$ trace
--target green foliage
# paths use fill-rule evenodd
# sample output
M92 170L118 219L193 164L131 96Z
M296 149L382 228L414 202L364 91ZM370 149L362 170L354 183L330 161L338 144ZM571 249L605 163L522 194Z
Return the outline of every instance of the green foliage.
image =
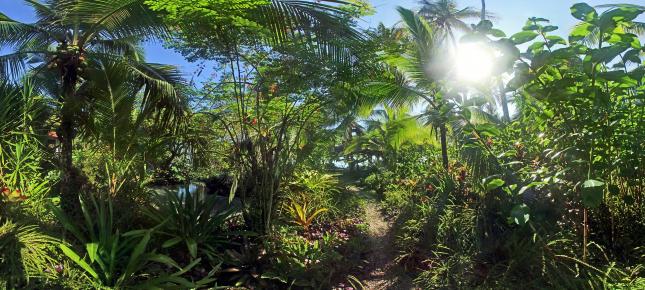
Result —
M291 287L319 287L324 285L331 286L330 278L335 274L334 270L339 266L335 264L342 262L343 257L335 248L339 245L340 241L334 234L325 234L322 239L312 241L297 235L282 236L278 243L273 244L274 248L270 248L271 252L275 255L275 262L271 265L271 269L262 274L262 278L279 281L284 285L291 285Z
M289 213L291 216L293 222L301 226L304 232L307 233L315 218L329 210L326 208L310 208L307 203L299 204L299 201L292 200L289 209Z
M100 288L117 289L124 287L162 288L169 287L193 287L212 281L207 277L195 284L181 276L199 263L199 259L183 268L169 257L158 253L150 248L150 242L155 229L145 230L138 230L122 233L115 226L113 209L111 201L97 200L92 197L90 206L81 198L82 211L84 224L80 227L72 221L58 208L53 209L67 231L71 233L79 244L76 251L63 242L59 246L63 253L78 267L82 269L87 280L94 287ZM164 269L158 267L158 264L177 269L174 273L166 274Z
M214 265L221 261L221 248L230 243L229 234L225 232L225 223L231 219L238 209L229 204L213 195L201 196L187 192L180 195L176 192L167 190L158 195L156 200L144 211L155 225L156 232L163 241L162 248L172 251L179 249L183 249L189 254L191 259L196 259L200 257L208 257L209 261Z
M7 287L7 289L12 289L24 286L33 279L52 279L58 276L53 266L58 265L51 247L59 242L58 240L39 231L38 227L30 225L21 225L5 219L0 226L0 286Z

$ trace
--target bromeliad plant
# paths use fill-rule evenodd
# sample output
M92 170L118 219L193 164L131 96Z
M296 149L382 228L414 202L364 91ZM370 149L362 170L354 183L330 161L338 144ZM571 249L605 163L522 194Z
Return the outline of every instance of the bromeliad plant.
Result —
M296 201L292 200L289 208L289 212L291 216L294 223L300 225L305 233L308 233L310 227L314 221L314 219L329 209L325 208L319 208L317 209L308 207L307 203L300 204Z
M162 244L162 248L171 248L183 247L189 254L191 259L195 259L199 256L206 256L214 264L221 262L221 248L230 243L229 235L225 231L225 223L231 219L238 209L232 206L227 209L218 208L217 197L213 195L203 196L191 193L187 191L180 195L173 191L166 191L159 196L159 200L144 212L156 225L157 232L166 239Z
M197 282L192 282L182 276L200 262L200 258L183 267L176 263L172 258L158 253L150 247L151 240L156 229L138 230L121 233L114 223L113 217L114 213L111 201L98 200L91 198L91 206L87 204L85 200L80 199L84 223L82 228L69 219L59 208L54 208L54 212L67 231L69 231L80 245L76 248L67 243L61 243L59 246L63 253L82 270L85 276L92 286L98 289L119 289L133 287L152 289L162 289L170 287L181 287L192 288L213 281L208 276ZM172 268L176 268L175 272L169 274L164 272L161 265Z

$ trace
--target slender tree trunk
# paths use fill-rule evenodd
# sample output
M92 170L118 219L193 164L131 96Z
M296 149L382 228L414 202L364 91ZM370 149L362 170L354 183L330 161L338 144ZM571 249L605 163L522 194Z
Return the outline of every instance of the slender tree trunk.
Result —
M440 124L440 138L441 146L442 162L444 169L448 170L449 166L448 154L447 145L447 131L445 123Z
M73 163L73 140L75 136L74 111L74 97L76 93L77 76L76 71L76 67L69 65L66 69L67 73L64 73L62 77L62 96L60 100L62 104L61 113L61 122L58 131L61 147L60 165L61 175L60 187L61 203L62 209L67 213L73 215L80 207L78 196L79 187L75 186L76 180Z
M486 7L485 0L481 0L482 5L481 14L481 21L484 21L486 18Z
M502 107L504 121L509 122L510 122L510 115L508 106L508 102L503 82L500 78L499 82L500 98L500 99Z

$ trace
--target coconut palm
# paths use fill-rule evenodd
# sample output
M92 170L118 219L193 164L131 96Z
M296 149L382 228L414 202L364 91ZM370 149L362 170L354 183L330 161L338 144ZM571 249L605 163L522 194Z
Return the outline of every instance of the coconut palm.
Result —
M139 45L142 41L165 36L166 29L157 15L149 10L142 0L82 0L76 1L54 0L43 3L33 0L25 0L36 12L36 21L32 23L22 23L0 13L0 44L11 48L11 52L0 57L0 72L16 79L27 72L57 104L59 125L56 133L62 144L61 161L61 194L64 207L78 200L72 191L73 171L72 153L74 140L86 106L94 101L90 88L96 87L96 83L110 82L105 78L97 78L106 66L115 67L135 85L134 90L143 94L141 110L149 115L155 114L159 121L169 123L178 119L183 113L183 103L174 86L181 82L179 75L173 67L145 62Z
M409 108L405 106L400 106L395 108L388 107L373 110L370 117L364 121L365 125L365 130L361 135L357 136L350 141L344 150L346 155L352 155L356 154L361 155L371 160L374 158L383 160L388 167L397 160L396 155L402 147L407 144L421 144L432 142L432 135L429 129L417 121L416 117L409 114Z
M452 44L456 46L456 39L454 35L455 30L465 32L471 30L470 26L463 21L469 19L483 18L487 17L491 19L492 15L485 12L485 5L482 0L482 10L481 12L471 7L466 7L461 9L457 8L457 4L452 0L420 0L421 8L418 13L435 26L440 34L442 39L449 39Z
M401 16L403 24L412 42L405 53L387 57L385 61L387 63L391 78L371 83L367 89L374 95L382 96L382 100L392 105L397 105L416 102L420 100L425 101L431 110L438 112L445 111L446 103L445 94L441 91L437 81L441 79L446 70L441 63L437 62L439 53L439 44L437 36L440 32L436 32L432 25L420 15L401 7L397 8ZM441 144L442 160L444 168L448 168L447 134L446 119L442 118L433 123L437 125Z

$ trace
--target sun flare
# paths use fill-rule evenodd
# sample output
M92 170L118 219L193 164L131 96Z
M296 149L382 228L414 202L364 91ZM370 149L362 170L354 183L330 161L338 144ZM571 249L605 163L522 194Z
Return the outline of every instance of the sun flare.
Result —
M492 72L493 66L493 54L490 49L482 44L474 43L463 43L458 46L456 57L456 66L457 78L460 80L472 82L481 82L489 78Z

